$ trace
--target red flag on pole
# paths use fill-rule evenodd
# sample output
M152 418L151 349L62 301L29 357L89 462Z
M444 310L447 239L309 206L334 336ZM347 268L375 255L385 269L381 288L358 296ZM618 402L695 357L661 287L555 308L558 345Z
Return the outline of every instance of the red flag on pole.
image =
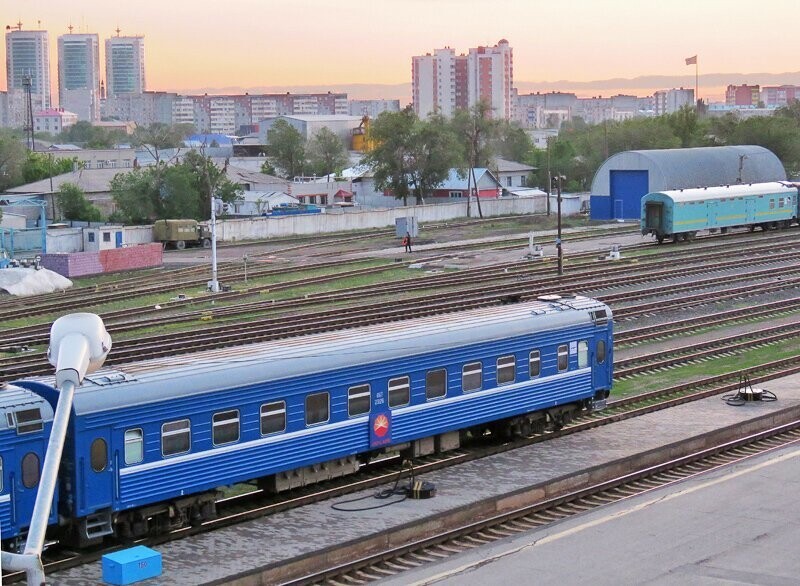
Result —
M686 65L697 64L697 55L690 57L685 59L685 63Z

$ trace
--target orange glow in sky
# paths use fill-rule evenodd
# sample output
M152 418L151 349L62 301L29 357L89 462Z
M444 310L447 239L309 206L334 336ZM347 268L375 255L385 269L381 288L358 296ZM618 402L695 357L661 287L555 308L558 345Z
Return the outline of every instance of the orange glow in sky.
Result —
M233 88L351 84L394 84L411 82L411 56L449 45L459 52L506 38L514 49L514 81L584 81L652 75L686 75L686 86L693 86L694 67L683 64L686 57L699 54L700 72L788 72L800 70L800 35L782 26L782 19L798 16L797 0L763 0L755 4L738 0L672 0L658 3L635 0L389 0L140 0L124 3L95 0L33 0L23 1L0 0L3 26L22 21L24 30L43 28L50 32L52 85L57 88L56 40L72 23L75 32L98 32L103 60L103 42L119 26L124 34L144 34L148 90L185 91L200 88ZM5 74L0 80L0 87L5 88ZM101 79L106 76L101 62Z

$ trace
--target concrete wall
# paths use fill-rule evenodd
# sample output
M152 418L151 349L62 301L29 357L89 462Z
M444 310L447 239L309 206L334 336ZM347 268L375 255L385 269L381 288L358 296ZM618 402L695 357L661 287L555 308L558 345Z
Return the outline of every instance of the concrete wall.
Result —
M123 247L140 245L141 244L148 244L153 242L153 235L152 226L125 226L123 229Z
M47 232L47 249L48 253L69 253L83 251L83 237L81 228L67 228L65 229L49 229Z
M98 274L162 266L163 252L160 242L138 246L116 249L110 249L91 252L59 253L42 255L42 266L69 278Z
M412 216L417 218L418 223L443 221L466 217L467 205L465 201L454 203L419 206L400 207L378 210L347 210L347 213L332 213L272 218L258 218L220 221L217 225L217 235L220 240L228 241L286 236L297 234L312 234L394 226L396 218ZM484 217L506 215L541 213L547 205L537 198L506 198L480 201ZM471 205L471 216L478 217L475 201Z

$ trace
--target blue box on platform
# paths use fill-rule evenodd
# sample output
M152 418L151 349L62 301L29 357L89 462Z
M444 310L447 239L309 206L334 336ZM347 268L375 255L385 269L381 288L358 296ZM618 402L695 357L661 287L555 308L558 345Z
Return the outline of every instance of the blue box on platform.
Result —
M160 553L143 546L130 548L102 556L102 575L104 582L116 585L126 585L157 576L162 573L162 561Z

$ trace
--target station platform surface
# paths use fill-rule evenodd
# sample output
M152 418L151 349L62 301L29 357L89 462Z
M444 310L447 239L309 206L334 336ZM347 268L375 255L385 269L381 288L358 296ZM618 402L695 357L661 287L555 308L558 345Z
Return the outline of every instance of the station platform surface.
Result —
M443 561L424 565L381 582L387 586L484 586L488 584L591 584L597 586L632 584L663 586L754 584L777 586L797 585L800 572L800 556L796 555L796 545L800 539L800 510L796 507L797 489L800 485L800 446L792 445L666 486L451 557Z
M309 505L231 527L157 546L163 557L163 576L145 581L141 584L220 584L239 579L244 583L273 584L275 576L297 558L325 551L330 558L342 559L342 551L349 551L348 542L367 539L397 542L407 536L418 535L412 525L424 523L432 533L439 530L437 518L457 514L474 520L502 495L508 509L522 499L541 498L545 491L535 487L560 485L568 491L576 478L588 479L587 470L608 470L611 463L615 469L638 459L644 461L662 454L664 446L671 446L670 457L679 457L681 450L701 449L711 436L729 434L744 435L800 418L800 375L770 381L762 387L777 394L776 402L748 403L741 407L728 406L718 396L540 443L427 474L420 478L436 483L437 497L426 500L406 500L378 509L355 511L334 510L331 504L376 493L373 489L331 501ZM66 586L102 583L100 562L48 575L50 582ZM384 502L368 498L347 507L369 507ZM242 579L253 573L261 573L261 582Z

